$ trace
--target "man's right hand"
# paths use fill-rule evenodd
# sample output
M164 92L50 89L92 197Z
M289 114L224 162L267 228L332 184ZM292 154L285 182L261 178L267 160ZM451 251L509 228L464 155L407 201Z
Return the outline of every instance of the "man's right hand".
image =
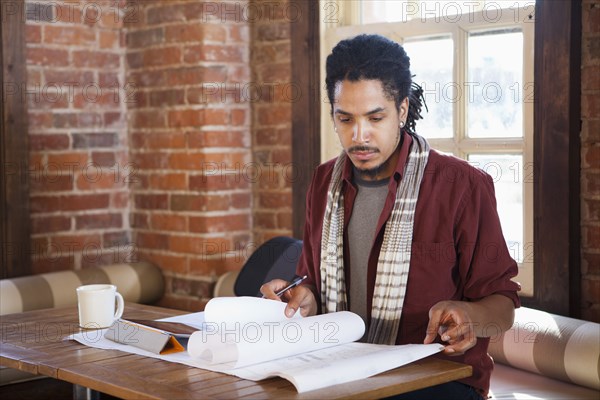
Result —
M317 304L313 293L309 285L299 285L289 290L282 294L281 298L275 293L289 285L289 282L279 279L275 279L262 285L260 290L264 297L269 299L288 302L284 313L288 318L292 317L299 308L302 316L304 317L314 315L317 313Z

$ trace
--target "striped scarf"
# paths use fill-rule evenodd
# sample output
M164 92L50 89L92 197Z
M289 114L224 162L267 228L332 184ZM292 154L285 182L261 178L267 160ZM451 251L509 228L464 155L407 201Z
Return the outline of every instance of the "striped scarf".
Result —
M427 162L430 149L426 139L415 135L403 176L397 190L394 206L385 227L384 236L378 260L370 323L367 339L368 343L394 344L397 337L409 271L415 209L421 182ZM347 310L347 298L344 273L343 238L344 208L344 198L341 192L342 181L341 176L346 157L342 154L336 159L327 195L327 202L322 231L320 271L321 275L321 301L323 312L331 312Z

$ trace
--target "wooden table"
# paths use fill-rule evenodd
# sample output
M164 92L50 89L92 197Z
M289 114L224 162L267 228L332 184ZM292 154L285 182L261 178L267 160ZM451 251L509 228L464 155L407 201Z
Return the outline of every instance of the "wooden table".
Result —
M352 398L379 398L435 385L470 376L472 371L470 366L431 358L423 360L362 380L304 393L298 394L292 384L281 378L274 378L258 382L248 381L236 377L118 351L96 349L63 338L79 331L76 306L68 308L34 311L0 317L1 340L0 355L0 365L58 379L122 398L179 399L285 398L297 399ZM184 314L180 311L137 304L126 304L124 318L155 319Z

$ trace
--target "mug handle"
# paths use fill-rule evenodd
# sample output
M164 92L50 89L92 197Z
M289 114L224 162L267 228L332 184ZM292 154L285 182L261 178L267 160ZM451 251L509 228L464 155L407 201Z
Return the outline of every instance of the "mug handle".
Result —
M114 318L115 320L121 318L122 315L124 310L124 300L122 296L119 292L116 292L115 294L117 302L117 309L115 313Z

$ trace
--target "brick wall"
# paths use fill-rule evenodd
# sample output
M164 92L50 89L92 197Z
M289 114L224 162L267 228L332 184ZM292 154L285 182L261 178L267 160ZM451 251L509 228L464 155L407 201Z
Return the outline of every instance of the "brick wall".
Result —
M32 234L34 272L84 268L121 261L150 260L162 267L167 279L167 293L161 304L184 309L199 309L208 300L216 277L229 270L238 269L257 246L272 235L291 235L291 184L290 89L289 9L287 1L138 1L86 0L65 2L28 0L25 8L30 127Z
M582 84L581 113L582 124L581 145L581 176L582 278L582 315L584 319L600 322L600 0L585 0L583 4L582 17Z
M290 27L297 15L294 8L285 0L274 2L267 0L254 0L254 4L262 17L255 20L252 26L252 82L258 90L252 101L253 166L250 176L255 183L253 196L254 230L256 243L261 243L271 237L280 235L292 236L292 181L297 172L291 163L291 109L292 103L299 93L291 78Z
M199 309L210 298L214 281L227 270L238 269L246 257L246 251L252 240L252 184L240 173L251 161L251 107L240 88L250 80L250 26L243 13L244 2L152 1L138 2L139 20L127 28L127 80L136 86L136 103L129 108L130 157L136 168L137 181L132 185L132 229L139 256L160 265L167 278L167 292L162 305L186 309Z
M22 14L26 21L27 88L22 88L27 94L29 122L32 243L33 273L65 269L76 269L97 264L126 260L131 252L129 244L129 204L126 180L128 152L123 83L124 74L122 32L123 20L119 4L113 1L96 1L92 4L32 1L28 0Z

